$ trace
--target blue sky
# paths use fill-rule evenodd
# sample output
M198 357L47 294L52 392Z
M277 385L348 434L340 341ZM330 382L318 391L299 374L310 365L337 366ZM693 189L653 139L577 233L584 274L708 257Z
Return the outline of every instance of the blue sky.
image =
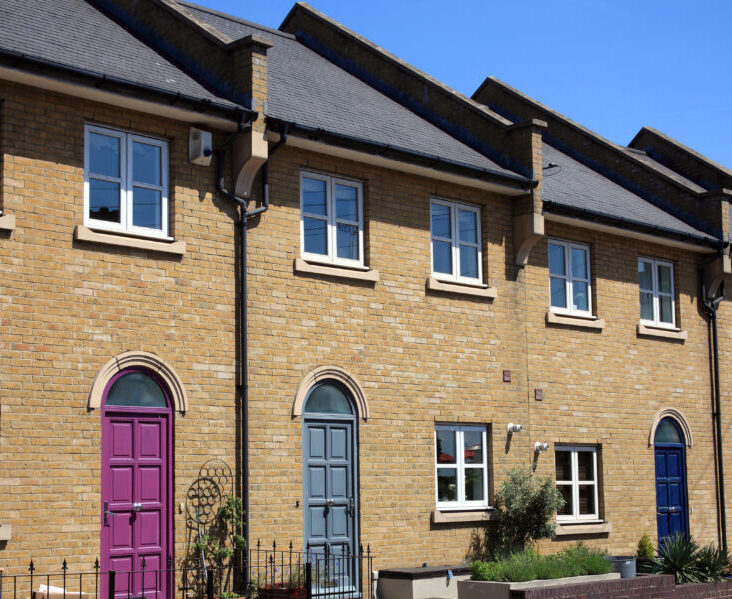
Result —
M627 144L642 126L654 127L732 170L732 39L728 33L732 17L732 3L727 0L614 0L456 0L452 2L383 0L310 0L309 4L467 96L472 94L486 76L494 76L615 142ZM201 4L277 29L293 5L293 1L267 0L250 5L232 0L197 0Z

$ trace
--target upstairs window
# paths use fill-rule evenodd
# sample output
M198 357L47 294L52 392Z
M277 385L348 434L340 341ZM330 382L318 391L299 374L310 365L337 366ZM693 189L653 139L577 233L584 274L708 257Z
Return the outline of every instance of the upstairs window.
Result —
M85 125L85 182L84 186L85 224L91 228L102 229L151 237L168 238L168 146L165 141L92 125Z
M567 521L599 520L598 497L597 452L596 447L568 446L556 446L555 451L555 461L556 485L565 501L564 505L557 513L557 522Z
M302 173L300 182L301 196L301 235L302 255L303 259L349 266L363 266L363 203L361 183L313 173Z
M553 312L588 316L592 315L589 253L589 249L587 245L562 241L551 239L549 243L548 250L549 263L551 308Z
M436 453L436 493L437 507L450 509L481 508L488 507L487 427L458 425L435 425Z
M442 280L474 284L482 282L482 264L480 230L480 208L446 200L432 199L431 204L432 273L435 277Z
M645 258L639 258L638 263L638 271L640 302L640 318L642 323L652 326L671 328L675 328L675 308L673 278L673 265L669 262Z

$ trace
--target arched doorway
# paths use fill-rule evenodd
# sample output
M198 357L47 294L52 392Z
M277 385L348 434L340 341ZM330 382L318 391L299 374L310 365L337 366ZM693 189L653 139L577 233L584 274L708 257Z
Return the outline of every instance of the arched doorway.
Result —
M678 534L688 537L689 533L688 522L685 450L685 442L682 428L674 419L666 417L659 422L654 434L655 472L657 507L657 528L659 544L663 542L664 538Z
M356 411L353 399L346 386L333 379L326 379L317 383L310 389L304 402L303 413L303 480L304 542L308 552L320 561L325 553L340 561L326 566L333 571L340 571L339 591L350 588L358 588L358 569L348 560L342 560L341 556L356 555L358 544L358 476ZM318 586L314 583L314 594L320 593Z
M172 519L172 465L173 453L171 395L162 378L150 370L132 366L119 372L109 380L102 395L101 474L101 493L102 507L100 551L102 571L117 571L114 597L166 597L170 581L164 572L172 555L173 524Z

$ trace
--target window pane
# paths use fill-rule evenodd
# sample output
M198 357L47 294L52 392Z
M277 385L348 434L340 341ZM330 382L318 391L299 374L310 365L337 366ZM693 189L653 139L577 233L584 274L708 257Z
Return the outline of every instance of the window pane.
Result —
M158 407L167 407L167 401L162 390L155 380L145 374L138 372L132 372L119 378L112 386L107 396L106 405L127 406Z
M336 215L338 219L348 220L354 222L358 222L359 218L358 211L358 189L351 186L336 184Z
M464 464L483 464L483 435L481 431L464 431L463 435L464 441Z
M578 480L585 481L595 480L594 465L594 452L582 451L577 451L578 473Z
M565 308L567 306L566 295L565 280L557 278L550 278L551 291L551 305L555 307Z
M437 475L438 501L442 502L457 501L457 470L453 468L437 468Z
M567 451L555 451L555 463L556 481L568 481L572 480L571 463L571 452Z
M659 265L658 268L658 276L659 292L666 293L670 294L672 290L671 287L671 269L669 266Z
M559 275L565 275L565 260L564 247L556 244L549 244L549 264L550 274Z
M338 386L332 384L324 383L313 388L309 394L305 408L306 413L352 414L351 404L348 398Z
M589 309L588 296L588 283L573 281L572 285L573 297L573 309L578 310L586 311Z
M591 515L596 513L595 504L595 485L579 485L579 515Z
M162 229L162 195L160 191L137 187L133 187L133 225L136 226L158 229Z
M433 241L433 271L441 273L452 274L452 246L450 242L437 241Z
M652 290L652 275L651 264L647 262L643 261L639 261L638 266L639 284L642 289Z
M466 468L464 475L465 499L467 501L480 501L484 499L483 494L483 468Z
M302 181L303 189L303 211L307 213L325 216L327 214L326 207L326 182L321 180L303 177Z
M118 178L120 177L120 138L95 133L89 133L89 167L91 173Z
M654 442L667 443L682 443L682 439L676 426L668 419L663 419L657 427L654 438Z
M671 324L673 321L672 300L671 296L665 296L661 295L663 296L659 296L659 307L660 311L659 320L662 322Z
M460 276L474 278L478 278L478 252L477 248L470 246L461 246L459 247L460 265Z
M90 179L89 184L89 218L118 223L120 222L120 187L119 183Z
M338 223L336 227L337 245L337 257L342 258L357 260L359 259L359 230L357 225L353 225Z
M452 232L450 213L450 207L434 203L431 206L431 225L432 235L445 238L452 238Z
M161 186L161 149L160 147L133 141L133 180L138 182Z
M436 432L436 448L437 462L439 463L456 464L456 453L455 432L450 430L438 429Z
M308 253L327 255L327 223L323 220L305 217L303 220L304 232L304 244L305 252Z
M477 215L475 212L462 210L458 210L459 241L477 243Z
M587 279L586 256L586 250L573 248L571 250L571 263L572 275L574 278Z
M557 488L560 492L565 502L563 507L557 511L557 515L573 515L572 488L571 486L567 485L558 485Z
M640 298L641 318L645 320L654 320L653 305L653 294L650 292L645 292L641 291L640 294Z

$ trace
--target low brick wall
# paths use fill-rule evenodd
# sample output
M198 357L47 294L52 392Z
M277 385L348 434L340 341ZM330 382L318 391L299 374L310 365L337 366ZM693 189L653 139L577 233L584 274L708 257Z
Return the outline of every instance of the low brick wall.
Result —
M692 584L675 586L674 599L732 599L732 581L724 581L724 582L709 584Z
M674 584L674 577L669 575L652 575L633 578L551 587L517 590L511 590L510 599L636 599L668 599L675 597ZM693 597L702 597L702 595L693 595Z
M732 581L728 581L711 584L692 584L675 586L673 575L649 575L634 578L564 586L518 590L511 590L509 599L732 599Z

